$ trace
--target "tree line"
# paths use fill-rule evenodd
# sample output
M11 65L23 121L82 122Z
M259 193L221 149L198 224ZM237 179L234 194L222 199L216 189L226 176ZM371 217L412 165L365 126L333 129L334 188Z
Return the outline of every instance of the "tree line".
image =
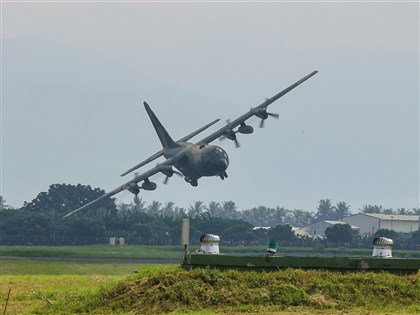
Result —
M62 218L65 214L104 194L103 190L83 185L54 184L50 186L48 191L39 193L31 202L25 202L21 208L17 209L7 206L6 201L0 195L0 243L6 245L73 245L106 243L109 237L124 237L128 244L179 244L181 219L187 217L191 219L190 233L192 242L197 242L201 234L212 233L220 235L222 240L229 244L265 244L271 239L275 239L284 244L299 246L326 246L333 243L346 244L356 247L371 246L372 237L347 235L349 231L338 230L342 227L335 227L325 241L293 234L292 227L303 227L322 220L338 220L351 214L349 205L344 202L333 203L328 199L321 199L315 212L298 209L291 210L278 206L274 208L262 206L240 211L233 201L211 202L206 205L201 201L195 201L188 208L178 207L172 202L161 203L157 200L147 203L141 199L135 199L133 203L116 205L113 198L106 198L84 213L80 213L66 219ZM420 214L419 209L408 210L401 208L391 213L406 213ZM385 213L383 208L378 206L364 206L366 211L379 211ZM408 246L416 246L410 238L402 238L409 240L404 243ZM265 227L259 229L254 227Z

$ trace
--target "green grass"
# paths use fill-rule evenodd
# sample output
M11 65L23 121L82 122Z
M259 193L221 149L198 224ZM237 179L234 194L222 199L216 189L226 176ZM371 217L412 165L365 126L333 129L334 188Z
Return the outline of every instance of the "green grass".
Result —
M3 311L8 290L11 289L10 299L7 309L7 314L29 314L44 307L51 308L57 303L67 303L67 301L83 301L96 294L102 289L106 288L134 275L133 270L153 269L160 270L173 267L175 265L167 265L161 264L154 267L149 265L144 265L137 263L82 263L71 261L38 261L21 259L23 260L0 260L0 311ZM62 309L55 310L57 314L71 314L72 312L67 310L67 306ZM47 302L49 301L54 305L52 306Z
M0 283L0 297L2 310L9 289L11 289L10 298L7 309L9 314L30 314L32 311L45 306L50 307L46 299L54 304L58 301L65 301L74 297L84 297L93 295L99 291L103 285L112 283L122 278L118 276L88 275L2 275Z
M104 258L127 259L153 259L174 260L178 260L182 257L183 251L183 246L154 246L130 245L120 246L98 245L91 245L89 246L12 246L0 246L0 256L31 257L71 258Z
M61 246L57 247L53 246L0 246L0 256L31 257L70 258L90 258L99 259L104 258L127 259L134 259L169 260L173 262L180 260L183 254L183 246L158 246L136 245L113 246L105 245L92 245L88 246ZM345 254L357 256L371 255L372 249L359 249L337 248L326 249L314 248L290 247L279 247L278 252L284 254L298 253L307 254ZM239 246L220 246L220 251L224 253L258 253L265 252L267 246L249 246L245 247ZM394 257L420 258L420 250L393 250ZM191 251L200 248L197 246L191 246Z
M106 275L123 276L137 271L146 265L138 263L94 262L62 261L43 261L22 259L22 260L2 260L0 262L0 275L74 275Z
M212 269L199 269L192 271L185 271L178 267L159 269L145 269L138 275L120 283L110 285L87 299L67 300L64 305L59 303L53 307L42 307L38 312L54 314L65 307L70 313L85 314L105 314L116 313L149 314L199 312L203 311L216 313L249 312L259 312L264 311L273 313L291 311L318 312L383 312L399 314L420 312L420 275L398 276L386 273L343 273L319 271L305 271L292 269L270 273L258 272L221 271Z

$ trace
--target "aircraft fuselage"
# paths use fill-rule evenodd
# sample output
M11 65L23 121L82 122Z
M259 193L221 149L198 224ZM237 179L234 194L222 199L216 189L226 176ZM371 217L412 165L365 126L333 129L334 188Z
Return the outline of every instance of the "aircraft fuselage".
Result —
M190 180L195 181L204 176L219 176L223 178L226 177L226 170L229 164L229 159L227 154L221 147L214 145L198 145L187 142L179 143L183 147L179 148L168 149L164 154L165 158L169 158L180 151L186 148L190 148L181 160L177 161L174 165L185 177L186 181L190 182Z

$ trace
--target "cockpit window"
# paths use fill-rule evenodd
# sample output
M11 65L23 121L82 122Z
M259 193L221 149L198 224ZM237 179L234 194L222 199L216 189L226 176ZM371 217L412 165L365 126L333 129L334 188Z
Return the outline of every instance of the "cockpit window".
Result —
M226 160L228 158L226 152L222 149L220 147L216 147L215 152L216 150L216 154L219 156L223 156Z

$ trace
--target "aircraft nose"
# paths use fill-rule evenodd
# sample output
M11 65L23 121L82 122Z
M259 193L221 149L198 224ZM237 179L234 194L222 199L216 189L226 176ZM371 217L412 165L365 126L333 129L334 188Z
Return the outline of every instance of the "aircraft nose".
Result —
M227 159L223 157L220 158L214 161L214 169L221 172L225 171L227 169L228 165L229 164Z

